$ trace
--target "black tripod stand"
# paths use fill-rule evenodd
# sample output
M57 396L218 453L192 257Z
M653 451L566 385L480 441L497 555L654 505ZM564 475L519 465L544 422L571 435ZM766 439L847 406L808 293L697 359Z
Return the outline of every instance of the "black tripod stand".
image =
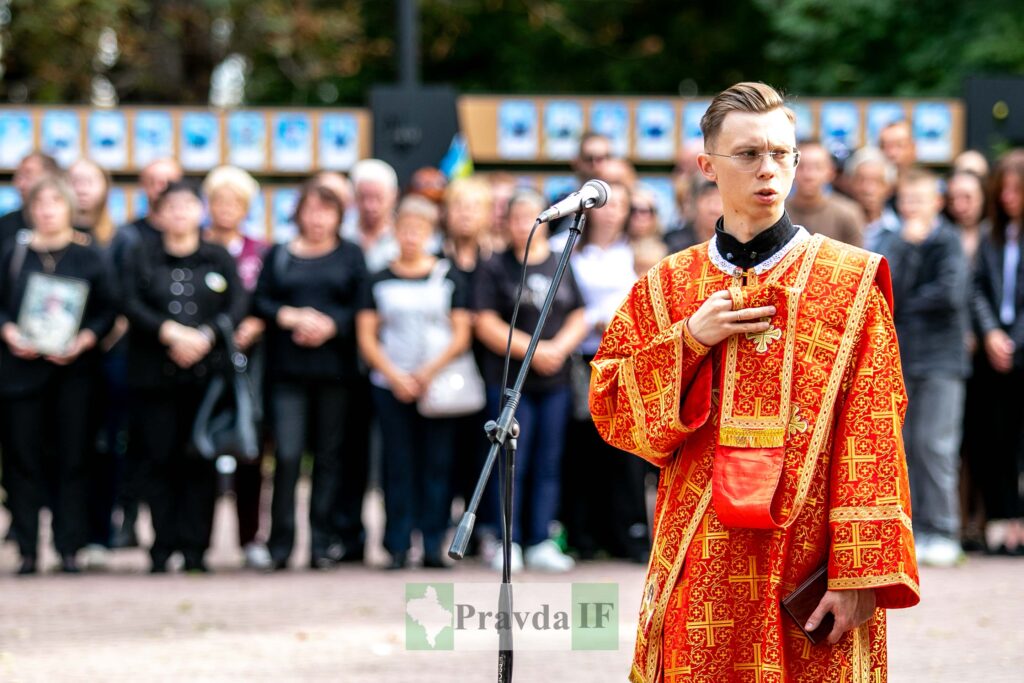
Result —
M502 493L503 527L503 564L501 589L499 597L499 612L512 616L511 555L512 523L516 441L519 435L519 426L514 417L522 396L522 390L542 331L575 245L587 220L581 209L576 214L539 316L513 387L505 390L503 405L498 419L487 422L485 430L491 443L489 453L473 494L460 523L448 553L455 560L463 559L475 524L477 511L499 451L505 450L504 486ZM499 650L498 683L512 683L513 658L512 619L504 619L505 627L499 627Z

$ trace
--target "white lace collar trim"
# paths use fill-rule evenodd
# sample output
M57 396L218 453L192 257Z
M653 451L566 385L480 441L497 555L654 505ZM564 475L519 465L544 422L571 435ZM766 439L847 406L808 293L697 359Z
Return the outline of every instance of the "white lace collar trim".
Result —
M810 233L801 226L797 226L797 231L791 239L776 253L768 259L756 265L751 270L758 275L762 275L783 260L788 253L799 244L810 238ZM733 276L742 274L744 270L728 261L722 256L717 247L717 234L711 238L708 248L709 259L716 268L728 275Z

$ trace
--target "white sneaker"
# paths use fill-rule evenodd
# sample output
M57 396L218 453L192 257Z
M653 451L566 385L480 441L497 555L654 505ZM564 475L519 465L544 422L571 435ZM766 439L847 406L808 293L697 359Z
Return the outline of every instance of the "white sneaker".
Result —
M914 534L914 545L916 557L919 564L923 563L928 553L928 549L932 540L931 536L923 534Z
M512 573L517 573L523 571L523 553L519 544L513 543L510 550L510 568ZM499 572L503 571L504 563L504 557L501 547L499 546L495 555L491 562L491 566L494 570Z
M926 549L918 554L919 560L922 564L935 567L948 568L954 567L964 562L966 558L958 541L944 537L937 536L929 538Z
M497 555L501 554L501 544L498 538L492 534L486 533L480 538L479 547L480 558L483 563L489 565L493 564Z
M82 565L87 570L104 570L108 567L109 553L108 549L101 545L97 544L89 544L84 549L82 557L83 560Z
M243 546L243 552L245 559L245 567L252 569L263 570L269 570L273 565L273 560L266 546L260 543L253 542Z
M527 566L532 569L549 572L565 572L575 568L575 561L564 553L554 541L546 540L527 549L525 557Z

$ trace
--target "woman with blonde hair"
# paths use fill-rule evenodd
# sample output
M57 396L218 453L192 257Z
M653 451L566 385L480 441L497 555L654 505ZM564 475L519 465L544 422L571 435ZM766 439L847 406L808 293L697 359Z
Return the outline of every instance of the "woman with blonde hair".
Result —
M90 234L97 245L104 247L110 243L116 230L107 206L111 182L109 174L95 162L86 158L80 158L69 167L67 174L76 200L74 209L73 224L77 230Z
M460 272L470 275L480 261L490 256L499 240L494 233L493 216L493 197L490 184L479 176L473 176L452 181L445 190L443 205L445 231L443 252Z
M204 180L202 188L208 206L209 224L205 233L206 240L223 246L235 260L238 276L246 293L252 295L263 266L263 258L268 245L243 233L243 228L253 202L259 194L260 186L248 172L233 166L220 166L211 171ZM261 458L253 462L239 462L234 477L234 481L239 539L247 567L255 569L270 569L272 559L264 543L258 541L260 500L262 485ZM262 337L265 327L264 320L250 314L243 319L235 333L235 345L244 352L254 348ZM254 353L249 371L263 374L262 353Z

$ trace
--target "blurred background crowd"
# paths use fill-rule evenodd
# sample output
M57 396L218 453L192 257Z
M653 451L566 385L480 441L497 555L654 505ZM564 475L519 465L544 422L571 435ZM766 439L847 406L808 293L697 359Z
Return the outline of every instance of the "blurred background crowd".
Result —
M215 500L222 494L234 498L245 565L255 570L285 570L296 549L297 485L309 475L309 567L322 570L365 559L364 498L369 487L383 490L387 568L446 567L447 535L471 492L488 447L481 425L500 410L505 344L511 339L511 379L517 372L568 233L568 219L540 226L526 249L534 220L548 203L537 188L505 171L450 178L435 168L421 168L403 188L393 168L379 159L361 159L348 174L319 171L303 182L294 213L295 237L280 244L264 244L241 231L259 183L242 168L219 166L194 185L172 157L151 162L139 175L148 211L126 225L112 225L106 206L110 177L85 157L64 168L38 151L23 158L13 178L24 205L0 219L0 438L4 500L12 521L5 538L20 549L22 575L39 572L40 509L50 509L60 572L102 569L116 550L138 545L143 519L152 524L151 571L206 571ZM893 272L896 322L910 404L905 432L920 560L953 567L971 550L1024 556L1020 479L1024 365L1024 263L1020 251L1024 188L1024 150L1009 150L991 168L982 153L963 151L943 177L917 165L910 125L896 121L880 131L879 146L858 148L842 164L817 140L804 140L787 210L795 224L886 255ZM673 174L678 220L666 225L654 195L603 135L587 131L570 166L579 182L601 177L613 189L606 206L591 211L533 360L517 417L523 427L516 462L513 570L569 571L577 562L608 556L646 563L650 547L648 501L656 472L644 462L603 444L589 418L585 396L590 362L607 323L637 277L671 253L711 240L722 213L718 188L697 174L694 148L680 152ZM244 374L259 421L258 454L225 459L196 447L215 384ZM37 273L88 283L78 333L60 350L44 353L30 342L23 309ZM472 552L498 569L500 517L496 477L482 506ZM466 405L439 408L431 389L460 363ZM518 320L509 328L522 268L527 272Z

